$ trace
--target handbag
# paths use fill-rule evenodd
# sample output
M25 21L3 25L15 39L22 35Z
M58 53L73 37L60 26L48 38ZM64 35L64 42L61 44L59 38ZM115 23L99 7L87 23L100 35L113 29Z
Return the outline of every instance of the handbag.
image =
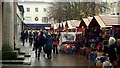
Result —
M53 41L53 45L56 45L57 47L58 43L57 41Z

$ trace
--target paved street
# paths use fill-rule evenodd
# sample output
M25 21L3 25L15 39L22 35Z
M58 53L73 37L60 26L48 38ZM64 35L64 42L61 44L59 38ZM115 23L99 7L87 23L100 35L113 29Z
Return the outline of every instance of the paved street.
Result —
M31 59L31 65L12 65L8 64L10 65L6 64L8 65L4 64L3 66L34 66L32 67L37 66L83 66L87 67L92 66L93 67L94 66L93 62L92 62L88 60L83 56L79 54L70 54L72 55L68 54L52 54L52 59L48 59L44 57L43 56L43 50L41 53L40 61L39 61L35 58L35 54L33 50L32 52L32 47L29 46L29 42L28 44L27 42L25 46L20 45L19 47L20 47L22 51L26 51L27 53L31 54L30 61Z
M57 67L63 68L67 67L70 68L70 67L74 68L78 67L79 68L94 68L109 67L113 66L113 68L115 67L120 68L120 23L119 19L120 11L119 6L120 8L120 0L95 0L91 2L91 0L37 0L0 0L0 55L0 63L2 64L2 68L30 68L28 67L35 68L48 67L48 68L52 67L59 68ZM33 42L34 40L34 43L35 47L39 48L39 46L43 46L43 44L46 44L45 48L48 58L44 56L44 54L43 47L39 58L37 57L36 59L35 51L33 51L33 43L32 45L28 42ZM53 52L51 56L51 49L55 50L57 45L58 45L58 54L53 54ZM30 38L27 41L26 43L26 38ZM25 38L25 43L23 47L23 44Z

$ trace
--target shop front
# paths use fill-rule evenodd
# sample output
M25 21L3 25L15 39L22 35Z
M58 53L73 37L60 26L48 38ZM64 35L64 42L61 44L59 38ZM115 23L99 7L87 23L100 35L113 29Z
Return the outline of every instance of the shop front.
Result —
M46 29L46 30L51 28L51 24L24 24L24 29L27 30L25 29L29 30L33 29L34 30L39 29L37 30L42 29Z

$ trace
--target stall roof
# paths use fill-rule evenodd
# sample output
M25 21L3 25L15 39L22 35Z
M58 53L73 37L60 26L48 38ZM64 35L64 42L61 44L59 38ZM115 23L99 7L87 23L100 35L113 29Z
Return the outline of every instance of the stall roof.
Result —
M71 23L72 27L79 27L81 21L79 20L70 20L70 25Z
M64 22L62 22L63 27L65 27L66 21Z
M92 22L93 17L87 17L91 23L91 20Z
M100 15L101 18L105 24L110 26L115 25L120 25L119 18L119 16L117 15L107 15L109 16L105 15Z
M62 27L62 23L60 23L60 27Z
M54 29L58 29L59 28L59 24L61 23L56 23L52 24L52 26ZM61 28L61 25L60 26Z
M70 29L74 28L72 24L71 26L71 20L67 21L68 28Z
M82 19L85 23L87 27L90 23L90 20L87 18L83 18Z
M94 17L100 26L102 28L106 27L110 27L111 26L106 26L106 24L105 24L100 16L94 16Z
M59 25L57 27L57 24L54 24L53 27L54 29L58 29Z

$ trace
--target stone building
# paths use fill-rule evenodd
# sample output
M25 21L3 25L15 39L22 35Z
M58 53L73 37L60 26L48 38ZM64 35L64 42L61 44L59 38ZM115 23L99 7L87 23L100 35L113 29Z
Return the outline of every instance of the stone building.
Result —
M39 1L39 2L34 1L36 2L25 1L24 2L20 2L17 4L22 5L23 5L25 11L24 16L25 20L23 21L27 24L41 24L48 23L49 19L49 15L48 17L50 6L51 8L52 4L51 2L43 2Z
M18 58L19 52L18 50L16 50L15 44L16 46L19 45L19 37L18 35L20 31L18 27L19 27L19 23L20 25L23 20L22 14L24 13L20 11L20 7L18 6L17 2L0 2L0 49L1 47L0 52L3 54L1 55L0 56L1 60L2 58L2 62L4 62L4 60L15 60Z

